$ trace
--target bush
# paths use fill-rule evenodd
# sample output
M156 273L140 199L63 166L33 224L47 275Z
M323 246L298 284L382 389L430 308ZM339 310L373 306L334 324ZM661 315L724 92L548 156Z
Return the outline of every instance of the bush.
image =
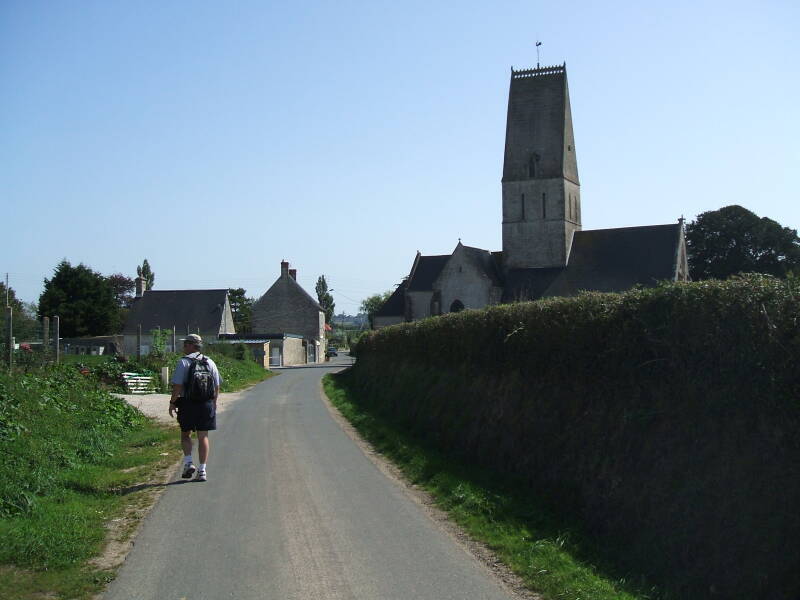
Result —
M3 459L0 463L0 518L30 511L39 498L54 487L58 471L80 463L91 463L108 454L125 432L141 427L145 420L140 412L123 401L98 388L93 378L82 375L73 365L62 365L34 372L0 375L0 455Z
M446 452L520 478L550 496L563 511L579 515L598 539L614 549L620 567L644 574L685 598L723 597L728 598L795 598L800 591L800 521L795 510L800 500L800 436L800 370L796 369L800 355L800 286L796 280L781 281L764 275L727 280L672 284L620 294L595 293L458 313L375 331L361 339L353 377L376 408Z

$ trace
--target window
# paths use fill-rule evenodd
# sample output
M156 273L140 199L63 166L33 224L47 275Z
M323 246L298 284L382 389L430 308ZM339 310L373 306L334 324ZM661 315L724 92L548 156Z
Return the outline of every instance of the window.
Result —
M521 220L524 221L525 219L525 194L521 194Z
M546 207L546 193L542 193L542 219L546 219L547 218Z
M529 158L528 169L528 174L529 178L536 178L536 162L538 157L534 154Z

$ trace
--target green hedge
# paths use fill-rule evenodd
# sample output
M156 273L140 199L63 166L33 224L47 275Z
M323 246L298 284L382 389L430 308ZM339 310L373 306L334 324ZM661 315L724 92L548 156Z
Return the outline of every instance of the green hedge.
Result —
M492 307L387 328L361 339L354 376L376 408L449 453L522 479L565 511L580 516L591 533L611 547L620 568L646 576L683 598L797 598L800 593L800 482L800 283L763 276L750 276L730 280L666 285L619 294L586 293L578 297Z

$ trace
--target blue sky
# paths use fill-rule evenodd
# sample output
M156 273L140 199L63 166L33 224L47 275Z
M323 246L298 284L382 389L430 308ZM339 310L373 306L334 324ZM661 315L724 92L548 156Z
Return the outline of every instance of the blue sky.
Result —
M764 2L387 2L155 2L6 0L0 4L0 190L3 218L0 269L23 300L34 300L62 257L106 274L121 272L130 276L146 256L155 272L157 289L244 287L251 296L260 296L278 276L280 260L289 259L310 294L319 275L325 274L339 309L353 314L363 297L392 288L408 271L415 253L448 254L458 242L493 250L501 248L500 183L510 68L536 65L535 40L541 39L541 64L567 63L585 229L668 223L736 203L794 229L800 227L800 204L794 183L800 167L800 75L800 3L780 0Z

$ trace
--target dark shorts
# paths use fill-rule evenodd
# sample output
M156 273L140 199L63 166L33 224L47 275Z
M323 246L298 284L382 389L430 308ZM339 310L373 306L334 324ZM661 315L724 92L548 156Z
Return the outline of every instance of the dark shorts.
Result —
M202 403L194 403L188 402L182 399L178 405L178 412L177 416L178 422L182 431L207 431L216 430L216 411L214 407L213 401Z

